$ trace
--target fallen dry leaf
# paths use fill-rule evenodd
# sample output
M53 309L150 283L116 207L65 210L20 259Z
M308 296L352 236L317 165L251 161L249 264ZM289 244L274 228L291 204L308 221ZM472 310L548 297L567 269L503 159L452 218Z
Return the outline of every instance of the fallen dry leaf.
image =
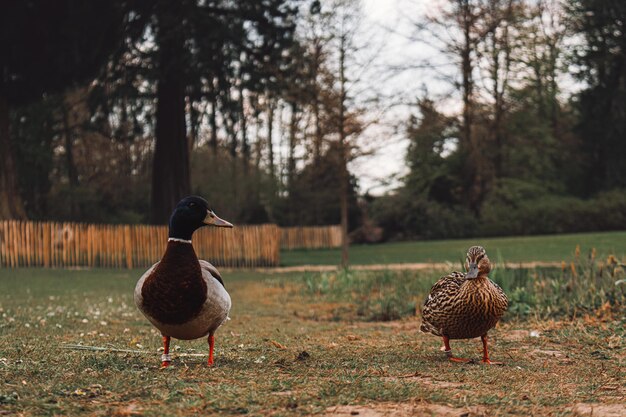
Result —
M280 349L286 349L288 348L284 345L276 341L272 340L271 339L271 343L276 347Z

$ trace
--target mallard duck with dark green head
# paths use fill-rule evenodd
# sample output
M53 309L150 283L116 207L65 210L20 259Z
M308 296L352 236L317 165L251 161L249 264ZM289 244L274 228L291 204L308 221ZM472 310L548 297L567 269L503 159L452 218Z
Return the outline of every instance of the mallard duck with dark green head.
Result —
M171 337L184 340L190 340L208 336L209 351L208 366L213 365L214 341L214 332L227 320L231 305L231 298L226 290L222 277L216 268L207 261L199 260L192 245L191 237L196 230L204 226L225 227L234 227L231 223L221 219L210 209L208 203L201 197L189 196L179 202L170 218L168 243L162 259L145 272L137 283L134 294L135 304L146 317L162 334L164 347L162 358L162 367L167 367L170 363L169 347Z

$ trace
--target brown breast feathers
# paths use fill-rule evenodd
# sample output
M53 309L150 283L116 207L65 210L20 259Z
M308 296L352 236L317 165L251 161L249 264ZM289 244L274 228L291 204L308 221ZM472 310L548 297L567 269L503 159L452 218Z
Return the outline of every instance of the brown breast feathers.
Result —
M423 318L422 331L440 336L446 336L452 339L461 339L477 337L483 335L497 323L507 309L508 301L506 296L499 286L486 277L480 277L476 279L465 279L461 273L453 273L448 276L441 278L433 287L425 303L422 314Z
M206 299L207 286L203 279L199 262L191 244L176 242L169 242L166 251L161 261L150 275L144 282L141 292L143 300L143 308L145 312L155 319L165 324L180 324L188 322L199 314Z

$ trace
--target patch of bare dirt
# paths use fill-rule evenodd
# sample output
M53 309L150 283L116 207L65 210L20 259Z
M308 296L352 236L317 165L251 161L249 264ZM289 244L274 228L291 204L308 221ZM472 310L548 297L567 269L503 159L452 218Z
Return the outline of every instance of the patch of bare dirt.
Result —
M597 417L622 417L626 415L626 404L597 404L579 403L574 405L572 409L573 414L576 416L586 417L590 416Z
M410 403L382 403L363 406L339 406L327 408L324 416L348 416L371 417L392 417L415 416L432 416L457 417L484 416L486 411L484 407L474 406L470 407L456 408L444 405L421 403L414 404Z

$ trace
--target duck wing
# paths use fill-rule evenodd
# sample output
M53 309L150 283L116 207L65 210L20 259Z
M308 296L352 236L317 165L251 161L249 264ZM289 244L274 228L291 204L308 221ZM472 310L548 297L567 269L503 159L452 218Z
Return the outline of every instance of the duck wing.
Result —
M451 301L458 292L462 284L465 280L465 274L455 271L439 279L432 287L422 309L422 316L423 320L420 329L423 332L441 336L441 324L450 313L452 306Z
M509 301L507 295L499 285L490 279L488 280L491 285L494 296L494 301L498 308L502 309L502 313L507 310Z
M217 269L217 268L207 261L203 260L199 260L200 265L203 272L207 272L214 278L225 288L225 286L221 275Z
M203 276L207 284L207 301L204 306L202 314L204 323L208 324L208 332L212 333L227 320L232 304L230 296L227 291L220 273L213 265L208 262L203 260L199 260L200 266L202 270Z

